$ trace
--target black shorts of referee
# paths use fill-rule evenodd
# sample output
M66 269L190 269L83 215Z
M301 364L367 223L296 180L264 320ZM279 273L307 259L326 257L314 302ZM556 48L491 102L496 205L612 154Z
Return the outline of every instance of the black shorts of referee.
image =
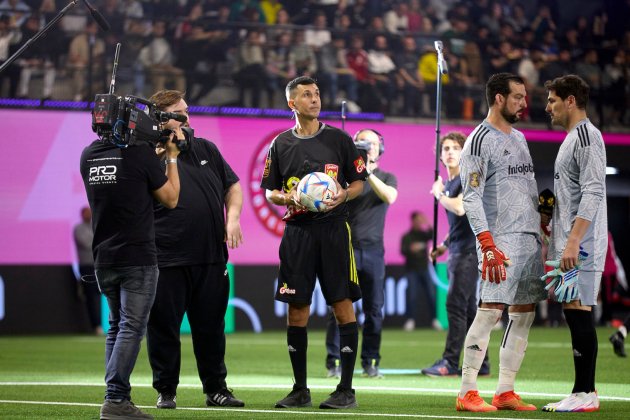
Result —
M279 279L275 299L283 302L301 304L310 304L315 285L316 279L319 280L322 293L328 305L349 298L353 303L361 298L357 272L351 241L350 227L345 220L308 224L295 224L287 223L279 249L280 259Z

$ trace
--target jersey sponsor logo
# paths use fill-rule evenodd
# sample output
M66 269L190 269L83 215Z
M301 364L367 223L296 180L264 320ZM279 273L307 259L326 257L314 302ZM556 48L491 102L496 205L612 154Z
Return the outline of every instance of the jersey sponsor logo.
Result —
M284 282L281 288L280 286L279 293L282 294L295 295L297 290L288 288L287 284L285 283Z
M475 188L479 186L479 174L478 172L474 172L469 175L469 184L471 187L475 187Z
M105 165L101 166L96 166L90 167L88 178L88 183L91 185L107 184L111 184L116 183L116 179L117 167L113 165Z
M366 168L365 162L363 161L362 157L360 157L354 161L354 165L357 172L358 173L362 173Z
M524 164L516 165L508 165L508 175L524 175L530 172L532 173L534 172L534 168L533 164L529 163L528 164L522 163Z
M334 164L326 164L325 166L325 170L324 172L329 176L334 179L337 179L339 169L338 165Z
M272 141L281 131L277 130L266 134L261 134L262 138L257 148L253 151L249 169L249 174L248 191L250 200L257 219L262 225L267 230L276 236L281 237L284 231L285 223L282 219L284 207L273 205L266 200L265 194L265 190L260 187L261 178L268 176L271 160L268 160L268 150Z

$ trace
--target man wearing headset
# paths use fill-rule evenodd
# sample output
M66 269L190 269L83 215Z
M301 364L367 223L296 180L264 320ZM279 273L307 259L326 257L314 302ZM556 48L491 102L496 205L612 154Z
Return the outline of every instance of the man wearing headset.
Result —
M350 212L349 221L351 229L352 241L362 296L362 306L365 317L363 328L363 337L361 349L361 362L364 376L371 378L381 378L379 370L381 335L383 317L385 265L383 237L386 213L390 204L397 200L397 180L394 175L379 169L379 161L384 151L383 137L374 129L361 129L352 137L360 152L367 153L367 171L368 175L362 194L348 203ZM328 319L326 342L327 351L326 366L329 377L340 377L339 359L340 360L339 332L333 316Z

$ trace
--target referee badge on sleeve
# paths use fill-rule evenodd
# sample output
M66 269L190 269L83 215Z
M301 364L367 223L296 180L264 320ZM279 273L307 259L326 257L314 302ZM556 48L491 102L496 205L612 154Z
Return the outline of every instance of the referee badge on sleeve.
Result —
M360 157L354 161L354 165L357 172L358 173L362 173L366 168L366 167L365 163L361 157Z

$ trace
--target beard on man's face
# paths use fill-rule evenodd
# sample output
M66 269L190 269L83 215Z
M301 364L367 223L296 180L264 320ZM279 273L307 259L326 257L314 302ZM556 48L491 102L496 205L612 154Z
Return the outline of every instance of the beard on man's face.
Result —
M519 121L521 119L520 118L517 113L511 113L507 110L507 106L504 105L501 110L501 114L502 116L508 123L513 124Z

